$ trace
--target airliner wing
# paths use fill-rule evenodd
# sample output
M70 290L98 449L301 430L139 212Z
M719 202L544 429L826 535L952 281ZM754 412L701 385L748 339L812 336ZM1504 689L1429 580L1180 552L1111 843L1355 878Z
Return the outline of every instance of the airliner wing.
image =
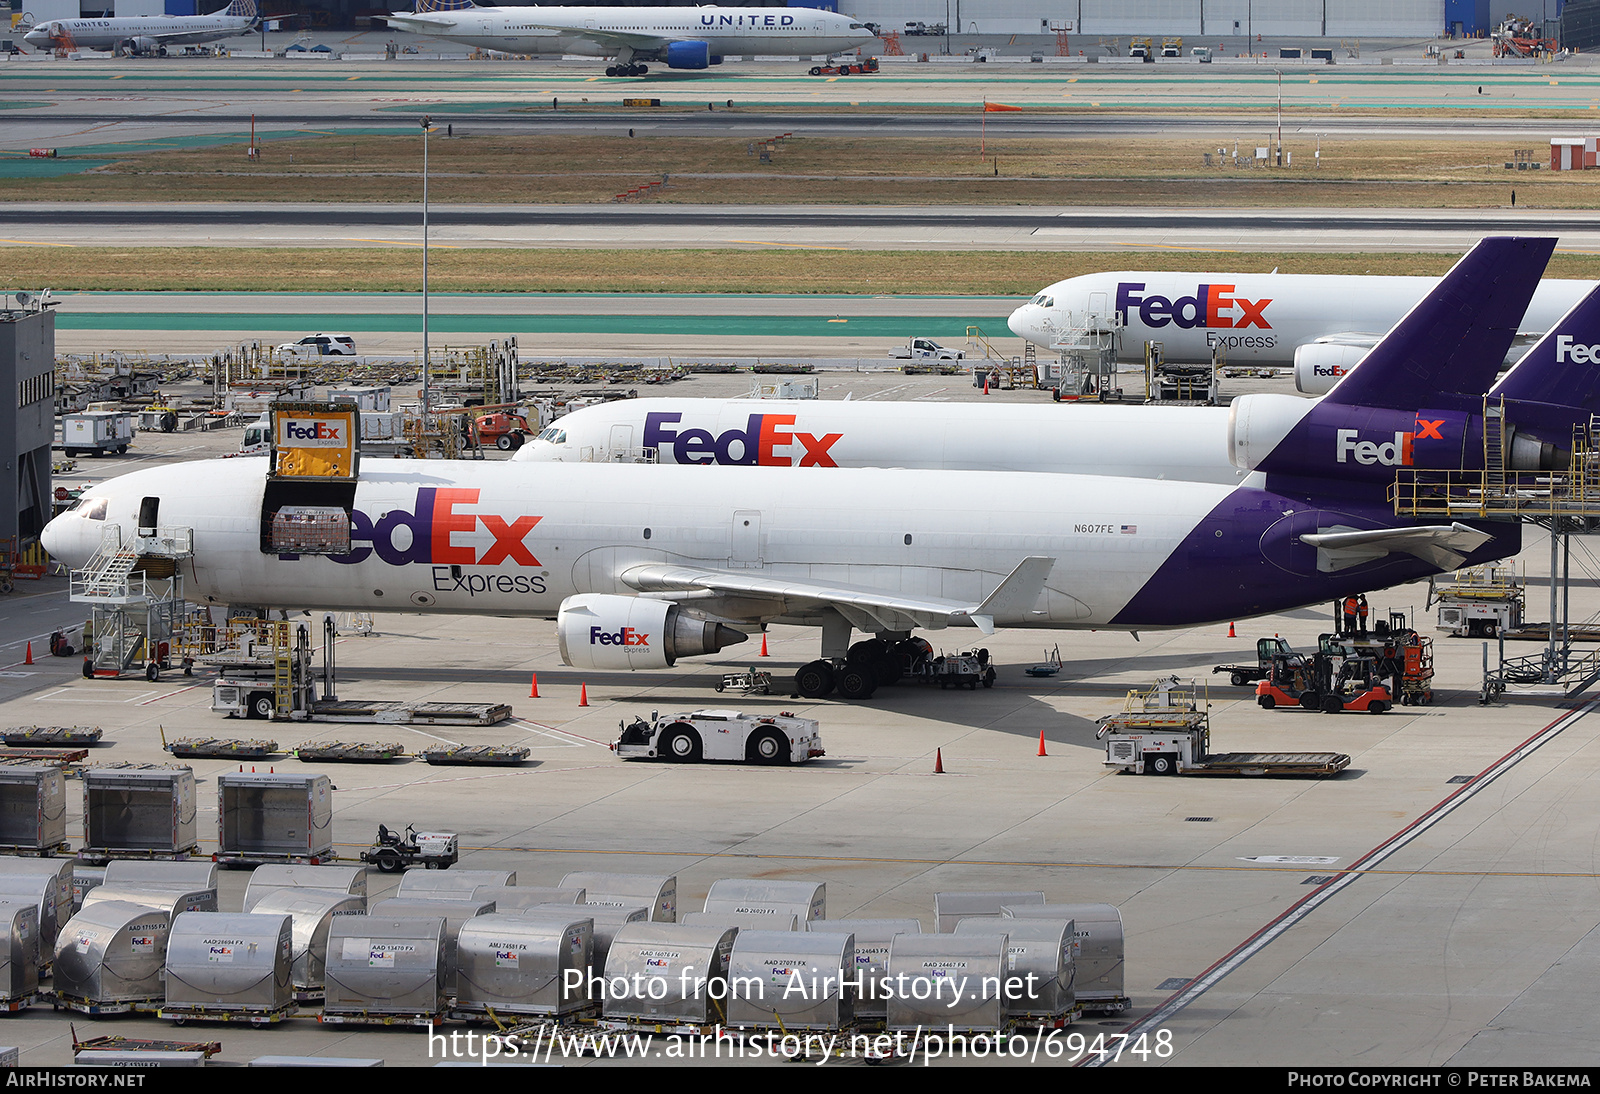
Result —
M1442 570L1451 570L1460 567L1467 556L1493 537L1488 533L1459 523L1448 525L1366 530L1333 528L1328 531L1301 535L1300 540L1318 549L1318 569L1322 572L1335 572L1397 552L1415 556Z
M1031 557L1023 560L980 605L939 598L907 597L859 586L770 576L760 571L723 570L668 564L650 564L630 568L621 575L622 582L643 593L710 593L724 597L767 602L771 616L806 613L830 607L844 615L856 629L869 632L935 629L969 623L987 634L994 632L996 615L1013 618L1031 611L1055 562L1053 557Z

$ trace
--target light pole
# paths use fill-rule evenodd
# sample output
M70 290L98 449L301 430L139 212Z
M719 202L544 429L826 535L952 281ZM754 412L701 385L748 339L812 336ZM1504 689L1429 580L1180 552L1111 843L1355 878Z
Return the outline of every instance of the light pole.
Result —
M428 247L429 242L428 221L428 136L432 118L425 116L421 121L424 145L422 204L423 260L422 298L423 379L422 412L425 421L431 405L431 380L429 346L429 302Z

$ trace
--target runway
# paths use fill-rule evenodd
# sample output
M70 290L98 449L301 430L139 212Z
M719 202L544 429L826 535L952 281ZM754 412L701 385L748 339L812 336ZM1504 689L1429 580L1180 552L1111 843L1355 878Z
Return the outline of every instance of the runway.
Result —
M1397 251L1464 252L1486 233L1558 235L1566 252L1600 251L1600 213L1582 210L1228 209L928 206L445 205L429 207L430 243L439 246L474 247L724 248L805 247L877 250L1056 250L1201 249L1209 251ZM421 244L421 204L323 204L227 203L166 206L147 204L74 204L68 217L51 204L22 202L0 205L0 245L141 246L355 247L416 246Z

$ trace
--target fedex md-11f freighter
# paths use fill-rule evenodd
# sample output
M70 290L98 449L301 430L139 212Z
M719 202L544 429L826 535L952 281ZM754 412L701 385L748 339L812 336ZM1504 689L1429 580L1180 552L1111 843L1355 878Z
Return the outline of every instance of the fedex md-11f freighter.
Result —
M794 57L833 54L857 48L876 37L865 24L845 15L810 7L511 7L478 7L469 0L418 0L414 13L392 13L384 17L392 27L485 49L517 54L556 53L612 58L606 76L647 76L649 62L673 69L701 70L722 63L724 56L760 55Z
M1077 331L1098 331L1121 323L1120 360L1143 362L1145 341L1161 342L1166 360L1174 362L1208 362L1218 348L1227 364L1254 367L1292 367L1298 391L1314 395L1326 394L1438 282L1437 278L1392 276L1145 272L1124 271L1083 275L1054 283L1014 310L1007 322L1013 333L1044 348L1056 348ZM1503 365L1508 366L1595 286L1595 282L1551 279L1540 283Z
M96 18L51 19L36 24L24 37L24 41L38 49L86 49L100 51L124 50L141 55L165 54L167 47L207 43L245 34L254 29L259 19L255 0L233 0L226 7L208 15L182 16L166 15Z
M1517 553L1521 526L1499 521L1422 522L1396 519L1386 493L1399 467L1453 469L1481 457L1483 398L1554 245L1551 240L1495 239L1479 244L1327 399L1268 397L1234 422L1230 448L1252 473L1240 484L1042 473L851 468L367 460L348 484L299 485L272 479L265 459L206 461L140 471L91 488L43 533L46 550L73 567L83 567L113 525L126 543L156 525L192 529L193 557L183 563L191 592L204 602L271 609L391 610L553 618L565 663L593 669L660 669L683 657L717 653L773 621L821 628L823 657L800 670L810 695L870 696L877 667L849 657L853 630L899 641L916 629L1024 627L1150 629L1238 619L1365 592ZM344 522L337 550L290 549L276 538L279 516L314 506ZM1553 460L1562 434L1523 453ZM1440 387L1442 377L1462 378L1456 390ZM1552 390L1530 375L1529 391Z

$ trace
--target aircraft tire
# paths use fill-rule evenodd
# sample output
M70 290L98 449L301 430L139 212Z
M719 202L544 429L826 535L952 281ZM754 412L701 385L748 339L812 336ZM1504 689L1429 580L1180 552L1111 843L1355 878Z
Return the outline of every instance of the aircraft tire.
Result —
M824 698L834 690L835 676L832 665L824 660L817 660L804 665L796 674L796 691L804 698Z
M648 65L642 65L637 66L637 75L641 77L648 75L649 70Z
M843 670L836 677L836 687L841 697L848 700L857 701L870 699L876 690L876 680L868 666L857 664L847 664Z
M618 74L618 70L617 66L608 66L605 70L605 75L608 77L616 77Z

